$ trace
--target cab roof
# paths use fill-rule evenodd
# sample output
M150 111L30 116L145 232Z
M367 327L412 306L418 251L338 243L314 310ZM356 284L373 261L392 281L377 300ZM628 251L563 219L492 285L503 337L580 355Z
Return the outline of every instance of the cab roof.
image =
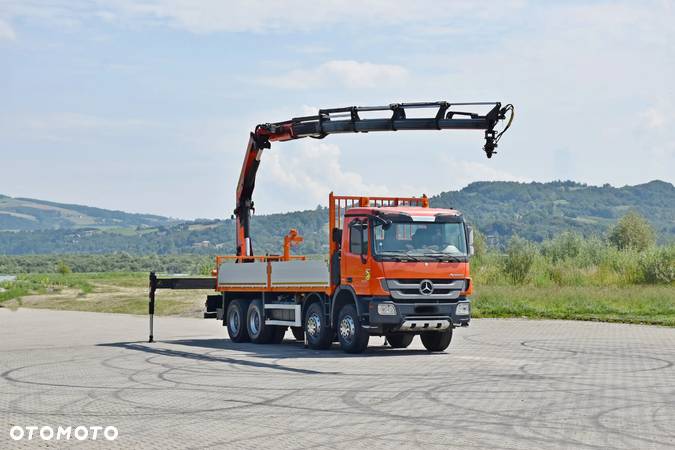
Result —
M405 206L380 206L376 207L372 206L370 207L356 207L348 209L346 213L349 215L398 215L414 217L460 216L463 214L461 212L454 209L436 208Z

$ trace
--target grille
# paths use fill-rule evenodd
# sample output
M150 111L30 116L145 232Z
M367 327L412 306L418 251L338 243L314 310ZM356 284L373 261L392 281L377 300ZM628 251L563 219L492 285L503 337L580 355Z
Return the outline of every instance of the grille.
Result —
M460 293L466 287L466 280L462 279L428 279L387 279L387 285L392 297L398 300L450 300L458 298ZM420 283L426 280L431 281L434 285L433 292L427 295L420 293Z

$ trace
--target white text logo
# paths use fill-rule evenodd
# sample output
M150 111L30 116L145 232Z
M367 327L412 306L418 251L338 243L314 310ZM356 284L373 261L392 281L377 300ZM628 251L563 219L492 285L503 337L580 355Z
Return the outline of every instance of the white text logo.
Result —
M25 439L27 440L40 439L44 441L59 440L70 440L71 438L79 441L92 440L105 440L112 441L118 438L118 431L116 427L112 426L78 426L74 427L70 426L65 427L59 426L55 428L50 426L13 426L9 432L11 439L17 441Z

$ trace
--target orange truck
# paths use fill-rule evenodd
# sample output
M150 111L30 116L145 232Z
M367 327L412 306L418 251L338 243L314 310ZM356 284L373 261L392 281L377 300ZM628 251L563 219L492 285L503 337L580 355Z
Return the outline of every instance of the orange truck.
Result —
M303 241L296 229L288 231L281 254L255 255L249 222L254 209L252 196L262 153L275 141L285 141L307 137L322 138L330 134L379 131L464 129L484 131L485 144L483 148L488 158L492 156L502 135L511 126L514 106L497 103L462 103L434 102L396 104L374 107L354 107L320 110L318 115L295 118L285 122L261 124L251 133L236 191L236 256L217 256L213 277L159 277L151 272L149 297L150 339L152 343L156 289L212 289L216 292L207 296L204 317L222 321L232 342L281 343L290 327L295 338L314 349L328 349L336 340L346 353L361 353L367 348L370 336L384 336L391 347L406 348L417 334L428 351L443 351L450 345L454 328L469 326L473 285L468 261L473 253L473 232L461 212L453 209L430 208L428 197L395 197L330 195L328 201L329 253L322 258L310 258L291 254L291 247ZM419 113L433 108L434 116L419 117ZM494 128L509 115L506 124L499 133ZM388 117L363 118L383 111ZM487 109L484 113L468 112L464 109Z

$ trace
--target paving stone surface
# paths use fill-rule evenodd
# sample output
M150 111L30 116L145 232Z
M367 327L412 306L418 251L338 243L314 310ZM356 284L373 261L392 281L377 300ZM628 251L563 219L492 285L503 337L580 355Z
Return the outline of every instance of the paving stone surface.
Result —
M338 349L312 352L293 340L290 331L282 345L232 344L217 321L165 317L156 320L156 344L146 343L147 318L136 316L20 309L14 312L0 309L0 448L235 448L316 448L339 449L367 448L604 449L675 449L675 329L630 325L564 321L474 320L470 328L458 329L447 352L433 355L425 352L418 339L405 351L383 347L383 338L372 338L367 354L347 356ZM10 428L17 427L115 426L118 432L117 440L75 440L11 439Z

